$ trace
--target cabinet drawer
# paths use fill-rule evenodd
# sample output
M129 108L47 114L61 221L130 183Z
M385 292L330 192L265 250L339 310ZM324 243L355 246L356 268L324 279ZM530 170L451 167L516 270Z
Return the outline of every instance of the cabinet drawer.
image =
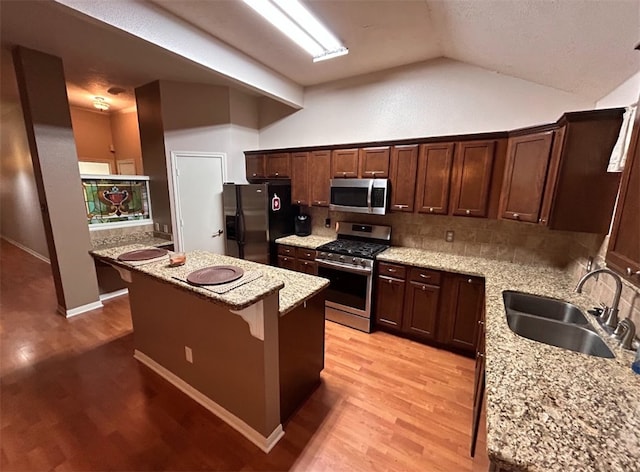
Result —
M278 266L284 268L291 270L296 270L296 261L294 257L285 256L279 255L278 258Z
M301 248L296 248L296 257L299 259L309 260L312 261L315 259L316 255L316 251L311 249Z
M428 269L412 268L410 271L410 281L417 282L430 285L434 285L439 286L441 278L441 273L437 271Z
M295 257L295 247L283 245L278 245L278 254L281 255L291 256L292 258Z
M296 271L302 272L313 275L317 275L318 270L317 269L317 262L306 260L300 260L300 259L296 261Z
M400 265L392 264L381 262L379 265L379 274L401 279L406 279L406 267Z

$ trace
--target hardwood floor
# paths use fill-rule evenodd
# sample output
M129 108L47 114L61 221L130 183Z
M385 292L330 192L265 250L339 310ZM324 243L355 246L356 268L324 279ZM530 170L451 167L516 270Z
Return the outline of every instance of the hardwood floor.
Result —
M321 386L284 427L285 436L268 456L220 420L133 359L133 337L127 296L107 301L104 308L69 319L56 314L56 300L49 266L3 240L0 247L0 342L0 467L1 471L46 470L121 470L322 471L471 471L474 465L469 452L473 375L473 360L381 333L365 334L327 321L326 357ZM478 453L486 461L482 436Z

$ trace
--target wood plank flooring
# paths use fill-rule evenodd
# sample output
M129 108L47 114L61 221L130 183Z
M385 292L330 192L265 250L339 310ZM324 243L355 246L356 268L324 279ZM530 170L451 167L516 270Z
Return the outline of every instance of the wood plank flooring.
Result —
M337 471L470 471L479 464L468 457L469 448L474 364L473 360L379 332L368 335L327 321L326 357L321 386L284 427L285 436L269 455L263 453L234 430L133 359L133 337L127 296L107 301L104 308L69 319L56 314L56 300L49 266L2 240L0 247L0 471L72 470L77 471L104 470ZM483 436L479 448L480 464L486 470Z

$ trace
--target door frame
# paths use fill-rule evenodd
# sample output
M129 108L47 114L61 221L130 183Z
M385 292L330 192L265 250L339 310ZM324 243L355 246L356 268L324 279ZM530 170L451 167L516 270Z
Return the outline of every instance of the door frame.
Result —
M208 158L220 159L222 167L222 180L221 184L227 181L227 154L223 152L208 152L186 151L171 151L168 156L170 173L170 177L168 180L172 233L173 237L174 247L175 251L182 251L183 247L183 240L179 225L181 214L178 204L179 198L179 190L177 170L177 160L183 157Z

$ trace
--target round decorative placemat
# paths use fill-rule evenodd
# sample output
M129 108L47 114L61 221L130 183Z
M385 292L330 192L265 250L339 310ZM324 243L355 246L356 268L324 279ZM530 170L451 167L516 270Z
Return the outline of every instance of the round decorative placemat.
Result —
M200 269L190 273L187 277L188 282L195 285L217 285L234 281L240 278L244 274L244 270L242 268L231 266L213 266Z
M149 249L141 249L127 252L119 255L117 259L124 262L144 261L145 260L154 259L165 255L169 252L167 250L158 248L151 248Z

